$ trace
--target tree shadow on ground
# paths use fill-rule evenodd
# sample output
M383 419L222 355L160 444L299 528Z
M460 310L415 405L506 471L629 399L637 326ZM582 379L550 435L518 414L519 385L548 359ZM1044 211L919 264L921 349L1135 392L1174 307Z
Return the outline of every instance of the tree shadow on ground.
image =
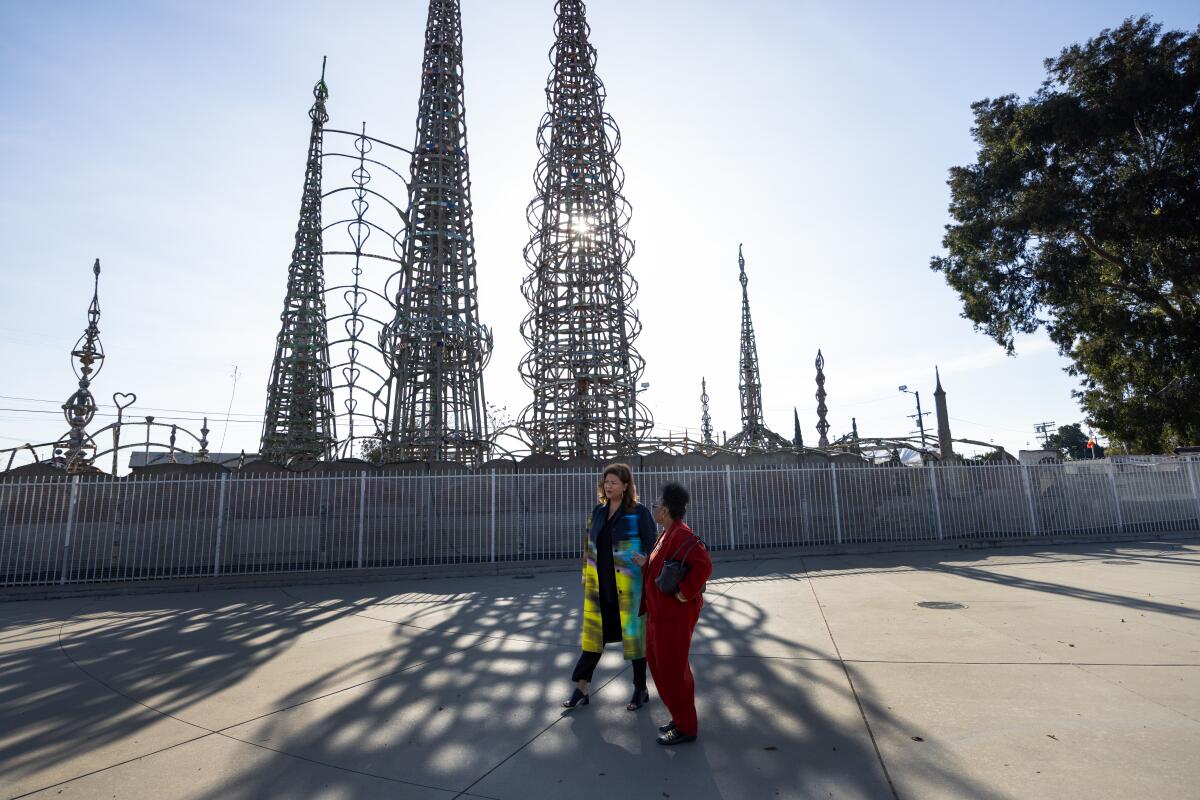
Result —
M198 793L213 799L309 796L315 769L328 793L351 799L381 796L452 797L465 790L484 792L509 769L525 770L525 781L554 780L555 768L570 772L575 758L601 759L634 782L669 764L668 784L691 789L668 793L700 800L710 797L795 796L879 797L890 793L858 707L860 702L877 735L908 736L903 727L864 685L855 697L842 664L818 646L766 628L775 609L754 599L754 584L797 585L796 601L811 604L803 573L770 572L780 561L720 562L702 617L697 642L722 641L729 654L693 649L703 738L695 746L656 749L652 741L663 710L656 697L649 712L630 715L622 730L635 732L633 745L611 741L613 732L600 717L563 718L555 703L569 692L568 672L578 652L580 592L575 573L546 573L532 578L438 579L432 589L417 583L235 592L91 601L93 611L72 616L62 605L13 617L0 627L0 755L9 792L44 787L47 764L66 772L81 747L108 765L165 745L136 745L167 717L176 721L168 745L216 735L271 759L253 769L234 769ZM882 569L936 569L961 577L1180 614L1180 608L985 571L961 553L863 555L864 564L812 577L826 579ZM211 701L292 658L299 677L289 686L265 687L260 709L245 708L218 726ZM977 785L930 749L914 748L903 768L918 769L957 796L999 796L994 787ZM355 621L391 626L365 651L346 651L338 630ZM1132 547L1076 545L1067 550L1080 555L1120 555ZM1010 551L976 551L980 561ZM299 655L301 645L324 656L319 659Z
M168 716L178 718L197 702L240 683L261 666L278 657L299 636L354 611L350 609L318 609L294 602L281 603L252 598L221 603L218 595L186 597L191 606L173 607L167 604L185 599L179 595L160 595L134 604L137 610L69 614L58 619L30 620L19 605L6 605L0 659L0 764L4 765L6 795L44 786L48 766L63 779L62 768L74 757L100 758L110 748L114 761L142 753L132 742ZM207 734L207 729L187 722L166 735L177 741ZM104 672L120 673L115 685ZM100 609L104 602L96 600L86 604ZM213 606L200 605L207 598Z

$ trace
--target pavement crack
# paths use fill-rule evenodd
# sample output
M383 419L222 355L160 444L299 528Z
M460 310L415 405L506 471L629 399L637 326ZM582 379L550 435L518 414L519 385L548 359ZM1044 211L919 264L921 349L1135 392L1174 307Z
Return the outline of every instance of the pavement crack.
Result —
M840 652L840 648L837 643L827 619L814 585L812 581L807 579L807 566L803 557L800 562L805 575L805 581L809 586L818 610L836 653L838 662L841 666L867 732L879 764L892 795L893 800L900 800L890 772L884 760L863 704L847 665Z

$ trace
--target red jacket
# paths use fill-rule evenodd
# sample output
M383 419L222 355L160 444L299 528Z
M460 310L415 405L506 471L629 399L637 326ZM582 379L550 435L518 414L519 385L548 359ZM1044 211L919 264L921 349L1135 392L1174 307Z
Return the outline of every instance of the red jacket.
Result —
M669 613L673 610L696 604L701 608L704 604L702 593L705 584L712 572L712 563L706 547L697 540L692 530L682 521L675 521L659 538L651 554L645 570L646 586L642 596L643 611L647 611L652 615L661 612ZM665 594L654 584L666 561L681 558L689 565L688 573L679 586L679 590L688 600L683 604L673 595ZM695 546L688 547L693 541Z

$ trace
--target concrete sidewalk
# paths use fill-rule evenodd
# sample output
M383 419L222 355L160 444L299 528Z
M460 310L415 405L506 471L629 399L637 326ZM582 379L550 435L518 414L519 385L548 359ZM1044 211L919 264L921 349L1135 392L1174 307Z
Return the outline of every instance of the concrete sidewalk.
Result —
M1132 543L782 559L718 563L692 652L702 730L698 743L666 749L654 744L655 726L668 717L657 697L638 713L626 712L631 674L614 646L600 663L591 706L562 713L579 639L579 575L563 573L0 603L0 798L503 798L675 798L679 800L786 798L1196 798L1200 782L1200 538ZM923 602L962 604L963 608L925 608Z

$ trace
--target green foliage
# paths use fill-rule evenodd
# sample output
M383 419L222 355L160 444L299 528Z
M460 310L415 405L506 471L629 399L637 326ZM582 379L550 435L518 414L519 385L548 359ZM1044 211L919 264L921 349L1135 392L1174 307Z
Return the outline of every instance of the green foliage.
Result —
M1060 426L1056 434L1051 434L1048 438L1048 445L1050 449L1057 449L1066 457L1079 460L1093 458L1092 453L1087 449L1088 436L1082 429L1079 423L1069 425ZM1095 458L1103 458L1105 454L1104 448L1096 443L1095 448Z
M973 135L980 147L976 164L950 169L952 219L943 242L948 254L930 263L962 297L965 318L1012 353L1015 336L1044 327L1082 383L1077 394L1091 424L1134 451L1165 452L1175 445L1200 442L1200 107L1200 31L1161 33L1161 27L1142 16L1045 61L1048 77L1038 92L1026 101L1012 95L975 102Z

